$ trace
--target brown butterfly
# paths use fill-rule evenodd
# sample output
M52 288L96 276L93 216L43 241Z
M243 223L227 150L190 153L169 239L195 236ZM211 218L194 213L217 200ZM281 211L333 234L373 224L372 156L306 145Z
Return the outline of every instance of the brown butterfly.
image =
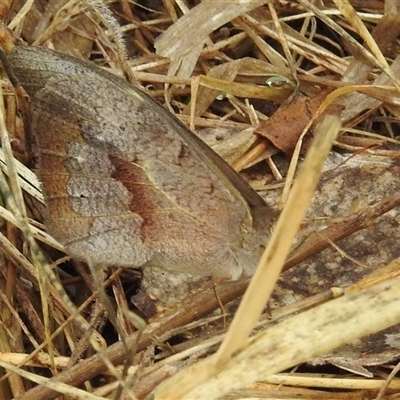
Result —
M259 259L261 246L266 243L272 212L258 194L224 161L183 124L151 97L117 77L90 64L54 51L33 47L16 47L8 57L8 63L14 77L30 96L33 110L33 126L39 153L39 173L47 206L46 227L53 236L65 245L70 255L99 267L116 266L133 268L153 266L179 272L235 278L253 273Z

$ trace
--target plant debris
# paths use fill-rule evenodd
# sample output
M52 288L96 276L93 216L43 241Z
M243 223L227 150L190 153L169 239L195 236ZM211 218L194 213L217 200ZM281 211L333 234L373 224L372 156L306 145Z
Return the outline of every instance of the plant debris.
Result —
M0 3L0 15L4 24L0 37L3 49L11 39L33 46L43 46L87 60L140 86L207 141L253 185L277 213L285 206L322 114L334 114L341 122L340 132L331 150L310 207L293 244L273 294L248 343L227 365L214 364L215 355L249 282L225 282L203 279L197 283L175 278L149 276L140 289L141 273L116 269L105 272L97 284L85 265L70 259L42 227L43 199L37 178L30 168L35 159L35 149L27 136L24 102L3 73L4 119L14 152L15 176L5 161L11 154L3 138L1 157L2 228L0 236L1 288L0 365L5 369L1 379L4 399L49 400L63 394L65 398L164 398L182 392L181 398L189 398L189 385L196 383L192 400L206 390L207 398L244 398L395 399L400 387L398 375L400 315L394 299L385 296L398 292L400 174L399 167L400 8L396 1L354 0L313 1L251 1L247 2L175 1L17 0ZM305 358L306 350L330 343L321 332L329 332L336 348ZM259 346L272 346L259 365L246 356ZM360 303L354 309L345 299L364 300L366 321ZM284 356L277 366L270 356L274 349ZM50 265L58 277L49 281L45 265ZM295 350L304 355L294 365L290 353ZM347 330L353 332L354 341L341 341ZM282 339L267 341L269 331ZM339 315L346 308L346 323ZM330 312L320 327L325 309ZM7 192L6 175L13 194ZM3 29L6 24L14 39ZM17 194L22 188L23 200Z

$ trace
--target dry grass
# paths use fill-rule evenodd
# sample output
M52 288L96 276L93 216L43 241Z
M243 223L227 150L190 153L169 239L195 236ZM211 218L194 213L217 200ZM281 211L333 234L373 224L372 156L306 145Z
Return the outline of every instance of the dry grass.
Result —
M239 171L255 164L269 180L254 178L254 170L247 174L253 185L278 197L283 209L263 261L227 334L227 326L236 308L229 303L244 293L248 282L208 282L179 304L157 315L145 325L131 310L129 286L137 279L117 269L97 284L84 266L64 256L62 246L46 234L42 225L43 200L36 176L12 155L5 131L10 133L14 155L26 163L26 151L16 149L25 138L12 86L3 78L4 115L0 122L2 133L2 170L10 179L2 178L0 189L8 207L0 207L3 224L0 238L1 280L0 366L4 367L0 384L0 399L53 399L59 391L66 398L103 399L121 395L125 399L144 399L154 391L157 399L249 398L348 399L396 398L400 383L395 377L388 387L384 386L398 371L391 365L373 369L374 379L317 367L304 373L289 369L342 345L400 322L398 262L395 249L368 269L341 288L317 287L294 304L285 303L266 312L257 326L257 335L247 342L248 333L254 328L281 268L290 269L341 239L372 224L375 219L400 204L400 190L396 182L398 151L398 118L400 6L394 1L271 1L226 2L220 1L187 2L169 0L141 2L88 0L64 1L15 1L0 3L0 14L15 35L32 45L45 46L86 59L140 84L193 129L209 128L235 131L233 135L215 144L215 148ZM327 220L322 233L311 235L283 265L314 189L327 152L339 129L339 119L342 127L330 154L345 154L347 162L361 154L375 157L376 169L385 163L392 193L376 187L374 206L358 203L344 221ZM304 126L294 128L304 110L295 108L284 119L278 106L293 104L293 86L316 103ZM297 144L290 152L290 166L285 161L279 144L265 138L277 124ZM321 129L325 139L310 146L308 139L311 123L325 110L330 110L333 103L336 107ZM340 256L364 268L361 251L352 258L343 251ZM304 156L304 143L309 155L302 174L297 174L299 159ZM386 357L374 365L393 363L395 358ZM351 194L355 187L349 180L346 190ZM384 266L370 276L369 271ZM326 279L317 275L315 282ZM105 302L105 292L112 302Z

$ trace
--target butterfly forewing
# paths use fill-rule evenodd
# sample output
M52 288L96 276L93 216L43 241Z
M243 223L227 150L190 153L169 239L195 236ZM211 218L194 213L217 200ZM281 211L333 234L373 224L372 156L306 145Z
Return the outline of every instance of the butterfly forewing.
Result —
M22 47L16 49L9 57L10 66L18 81L31 97L34 117L33 126L39 153L39 172L48 206L47 225L50 232L65 245L72 255L99 266L117 265L127 267L156 266L187 273L236 277L253 270L259 255L259 246L265 239L265 232L257 232L253 230L252 207L264 208L264 202L228 165L164 108L144 93L120 79L86 63L52 51L36 48ZM269 209L265 208L266 223Z

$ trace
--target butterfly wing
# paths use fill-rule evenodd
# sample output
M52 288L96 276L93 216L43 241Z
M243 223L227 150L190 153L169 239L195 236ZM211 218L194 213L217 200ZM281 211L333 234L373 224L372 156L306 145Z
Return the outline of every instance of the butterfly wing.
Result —
M177 271L207 275L240 276L244 264L254 264L258 257L258 248L244 249L242 237L256 237L252 224L251 207L264 207L262 200L229 166L172 115L150 97L116 77L81 61L49 50L25 47L14 50L9 59L14 75L31 97L34 113L34 129L40 157L39 171L48 205L48 216L46 222L50 232L65 245L71 254L96 265L135 267L146 265L158 266ZM246 198L241 195L242 189L247 193Z

